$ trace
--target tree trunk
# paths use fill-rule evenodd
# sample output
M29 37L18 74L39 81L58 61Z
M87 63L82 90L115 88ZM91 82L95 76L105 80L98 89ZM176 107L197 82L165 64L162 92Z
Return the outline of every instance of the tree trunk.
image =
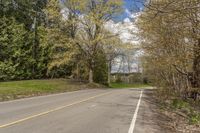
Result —
M194 53L193 68L193 80L192 85L193 89L191 93L192 97L194 100L195 102L197 99L199 94L200 86L200 39L198 39L197 44L198 45L195 45L194 49Z
M108 75L107 79L108 77L107 82L108 86L110 86L111 80L111 63L112 62L108 61L108 72L106 73L108 73L107 77Z
M89 83L93 83L94 82L93 79L93 71L90 67L89 72Z
M195 50L194 54L195 52L194 57L194 63L193 63L194 77L195 83L194 88L200 88L200 39L198 39L198 42L195 48Z
M36 74L36 69L35 71L36 67L37 59L37 49L39 41L38 43L38 38L37 27L38 29L37 21L37 17L34 17L33 27L34 33L33 45L32 52L32 58L33 58L35 62L32 66L32 78L34 79L36 75L35 72Z
M76 68L77 66L76 71L76 80L80 82L81 82L79 71L79 63L77 63Z

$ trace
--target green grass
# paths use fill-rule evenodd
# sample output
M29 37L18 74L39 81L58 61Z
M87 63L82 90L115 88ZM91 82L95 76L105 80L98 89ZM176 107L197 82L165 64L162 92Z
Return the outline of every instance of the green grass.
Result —
M171 107L172 105L172 109L183 109L184 108L185 109L190 107L188 102L184 101L180 99L174 99L172 102Z
M198 112L193 111L189 116L189 120L190 124L200 124L200 113Z
M189 124L200 124L200 114L199 110L195 109L192 104L188 101L187 101L180 99L173 99L170 104L170 108L176 112L179 112L180 114L180 111L182 116L185 116L186 119L188 119Z
M0 101L4 101L29 97L44 95L56 93L66 92L70 91L74 91L82 89L91 88L104 88L106 87L98 84L87 84L75 82L69 81L71 80L61 79L52 79L50 80L26 80L18 81L4 82L0 82ZM111 86L111 88L136 88L149 87L149 85L139 84L134 84L116 83L112 83Z
M146 84L142 84L136 83L138 84L133 84L119 83L111 83L110 87L113 88L140 88L147 87L151 87L152 86Z
M0 101L3 101L16 99L28 97L43 95L55 93L65 92L69 91L73 91L88 88L92 88L90 85L81 83L73 82L69 80L63 79L53 79L51 80L28 80L18 81L4 82L0 82Z

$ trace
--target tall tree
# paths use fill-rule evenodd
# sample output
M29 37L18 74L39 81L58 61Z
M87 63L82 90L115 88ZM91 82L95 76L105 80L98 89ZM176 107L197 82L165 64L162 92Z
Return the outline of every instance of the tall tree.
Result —
M86 63L89 70L89 82L92 83L93 81L93 75L95 67L95 60L100 51L104 50L102 46L102 42L103 40L108 38L104 31L104 24L109 20L116 14L120 12L121 8L121 0L112 0L108 1L100 0L81 0L83 1L77 0L67 0L63 3L64 7L62 11L63 13L63 19L64 21L62 29L63 33L67 36L67 40L65 44L60 45L62 50L57 51L58 53L59 58L63 60L59 61L58 59L56 64L63 63L78 56L75 55L84 55L84 59Z
M139 28L140 26L141 36L143 39L143 48L145 49L147 62L151 64L158 64L155 66L149 65L148 69L155 74L157 78L161 77L164 79L159 83L163 83L168 87L175 90L170 92L175 92L183 96L192 88L200 88L199 83L200 83L199 72L200 67L199 66L200 61L199 58L200 49L199 48L199 29L200 25L199 18L200 9L199 6L200 2L197 0L182 1L176 0L167 1L161 0L159 1L153 0L148 3L144 12L140 17Z
M47 66L49 58L49 47L47 43L47 38L46 21L47 15L45 11L44 13L44 8L46 8L47 0L41 1L37 0L33 1L15 0L6 0L0 1L0 20L2 24L0 28L2 32L1 39L9 35L8 42L4 41L1 42L0 47L4 47L4 51L8 50L13 52L7 57L5 52L2 52L3 58L5 58L12 59L9 67L15 66L19 66L15 69L11 76L7 76L11 79L24 79L37 78L41 78L45 77L45 73L47 70ZM19 53L13 59L13 53ZM19 40L17 44L11 41L16 41ZM9 50L10 47L13 47L13 49ZM23 69L17 69L21 67ZM7 60L3 59L1 60Z
M77 38L78 39L74 40L80 49L85 55L89 70L89 82L92 83L93 81L93 74L95 62L94 56L98 54L99 49L102 48L102 41L108 37L105 33L104 30L104 24L109 20L117 13L121 12L121 1L117 0L112 0L108 1L100 0L99 1L93 0L88 0L86 3L85 8L83 8L82 12L83 16L80 20L81 24L81 28L78 32Z

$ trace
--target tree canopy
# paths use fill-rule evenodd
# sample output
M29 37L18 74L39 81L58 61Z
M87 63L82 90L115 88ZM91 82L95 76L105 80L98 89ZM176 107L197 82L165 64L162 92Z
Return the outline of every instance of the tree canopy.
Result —
M4 0L0 2L0 70L0 80L32 79L42 78L65 77L66 76L84 80L88 80L92 83L95 79L95 82L107 83L107 74L110 69L108 69L108 49L109 47L113 49L113 55L116 54L117 43L120 44L120 41L108 41L118 37L105 29L104 24L122 11L122 0L111 0L107 1L103 0L67 0L63 1L55 0L35 0L31 1L17 0Z

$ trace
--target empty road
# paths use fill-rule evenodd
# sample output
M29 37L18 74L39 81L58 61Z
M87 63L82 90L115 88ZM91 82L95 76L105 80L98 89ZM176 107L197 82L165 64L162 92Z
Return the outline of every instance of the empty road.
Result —
M161 133L160 128L154 120L154 112L152 112L150 103L146 99L145 101L147 91L139 89L121 89L113 90L109 89L105 90L101 89L93 89L89 90L84 90L59 94L29 98L5 102L0 102L0 133Z

